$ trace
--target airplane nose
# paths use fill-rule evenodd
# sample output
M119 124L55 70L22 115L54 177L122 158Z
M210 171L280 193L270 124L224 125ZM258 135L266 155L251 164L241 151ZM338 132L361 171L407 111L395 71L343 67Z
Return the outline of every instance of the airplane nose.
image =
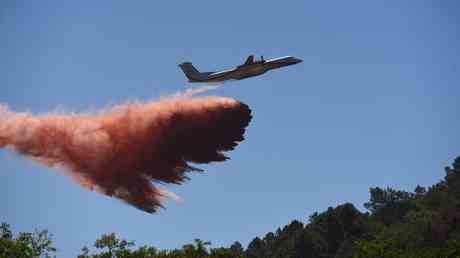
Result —
M303 60L298 58L294 58L294 62L295 64L303 62Z

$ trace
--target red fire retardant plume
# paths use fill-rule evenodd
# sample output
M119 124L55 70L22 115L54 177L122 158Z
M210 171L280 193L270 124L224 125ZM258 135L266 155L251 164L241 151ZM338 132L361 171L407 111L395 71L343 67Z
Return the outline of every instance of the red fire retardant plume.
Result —
M154 102L126 104L93 114L49 114L34 116L28 113L17 113L10 111L5 106L0 106L0 148L9 146L17 152L49 166L63 168L77 182L88 189L97 191L120 199L146 212L153 213L162 207L162 198L173 195L156 187L154 183L169 183L180 184L187 180L187 172L202 171L189 165L189 163L206 163L228 159L222 152L232 150L241 141L251 118L251 112L248 106L233 99L220 97L193 97L181 96Z

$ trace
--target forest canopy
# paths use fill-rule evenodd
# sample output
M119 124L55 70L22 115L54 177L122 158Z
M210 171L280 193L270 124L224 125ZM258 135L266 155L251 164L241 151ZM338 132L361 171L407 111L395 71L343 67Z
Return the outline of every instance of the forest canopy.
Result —
M135 242L121 239L114 233L105 234L96 240L92 248L83 247L78 258L235 258L307 258L311 257L344 258L401 258L460 257L460 157L457 157L451 167L444 168L445 176L441 181L429 187L417 186L412 193L387 187L386 188L374 187L370 188L370 200L363 205L369 211L362 213L351 202L334 207L329 207L326 211L310 215L306 224L296 220L261 237L255 237L245 249L238 240L228 247L211 248L211 242L195 239L194 242L172 250L166 250L151 246L136 247ZM22 232L15 236L7 223L2 223L0 229L0 257L54 257L60 254L53 245L51 235L45 230L32 233Z

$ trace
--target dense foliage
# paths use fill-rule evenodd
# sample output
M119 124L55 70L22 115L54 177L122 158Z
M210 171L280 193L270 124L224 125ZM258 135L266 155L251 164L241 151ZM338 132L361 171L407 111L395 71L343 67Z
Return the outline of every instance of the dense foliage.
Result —
M0 227L0 258L17 258L40 257L52 257L56 250L52 245L51 237L46 230L41 231L37 231L33 233L21 232L15 237L14 237L9 225L3 222Z
M293 258L325 257L336 258L419 258L438 257L455 258L460 257L460 157L458 157L452 167L445 167L446 176L440 182L428 188L417 186L414 192L401 191L390 188L370 188L370 200L364 205L369 212L363 213L358 210L350 203L328 208L325 212L312 214L309 218L309 223L305 224L296 220L274 232L269 232L263 238L255 237L245 250L238 241L229 247L210 248L211 243L196 239L194 243L185 245L181 249L167 250L160 250L153 247L145 246L134 248L134 242L118 239L115 233L104 235L95 242L96 253L92 254L88 248L83 248L79 258L107 258L118 257L129 258L134 257L145 258L149 257L162 258L280 258L288 257ZM0 257L21 257L48 256L53 250L47 234L21 235L14 239L8 226L4 223L1 228ZM17 254L24 251L22 256L8 256L8 254Z

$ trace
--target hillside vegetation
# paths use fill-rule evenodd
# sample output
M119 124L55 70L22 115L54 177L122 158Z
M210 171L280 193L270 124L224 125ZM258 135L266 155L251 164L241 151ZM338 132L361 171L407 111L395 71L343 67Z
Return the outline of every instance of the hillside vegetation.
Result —
M162 258L305 258L313 257L342 258L397 258L460 257L460 156L451 167L446 167L443 180L427 188L418 186L411 192L379 187L370 188L370 200L363 205L369 211L363 214L350 203L346 203L319 213L315 213L310 216L307 224L295 220L285 226L268 233L262 237L256 237L251 241L246 249L238 242L233 243L230 247L212 248L210 242L196 239L194 243L185 245L181 248L172 250L164 250L149 246L136 247L134 242L120 239L113 233L104 235L94 243L94 251L84 246L78 258L109 258L113 257L134 258L145 258L149 257ZM13 235L8 224L3 223L0 229L0 257L52 257L57 254L49 235L46 231Z

